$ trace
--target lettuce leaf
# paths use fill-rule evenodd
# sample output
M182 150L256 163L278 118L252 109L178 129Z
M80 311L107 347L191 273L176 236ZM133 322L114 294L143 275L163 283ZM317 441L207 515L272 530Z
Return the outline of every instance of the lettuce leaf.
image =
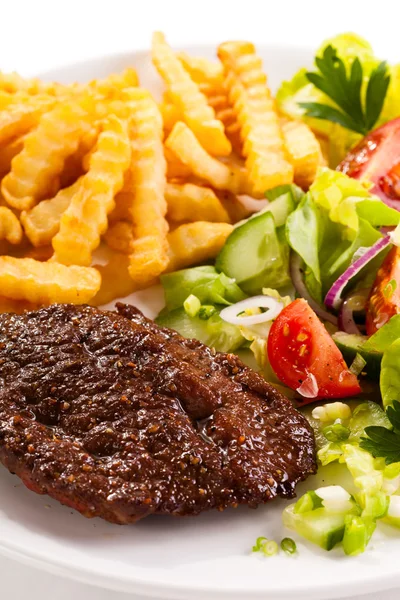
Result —
M173 272L161 276L161 281L164 291L166 306L165 310L170 311L182 306L187 297L192 294L198 298L202 304L207 304L218 305L216 304L228 305L240 301L247 297L235 282L234 279L228 277L222 273L218 273L213 266L202 266Z

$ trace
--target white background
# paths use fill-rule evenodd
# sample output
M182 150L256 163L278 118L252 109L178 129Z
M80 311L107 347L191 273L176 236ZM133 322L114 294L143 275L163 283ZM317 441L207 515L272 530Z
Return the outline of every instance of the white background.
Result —
M339 32L352 30L368 38L373 44L379 57L400 60L399 24L400 10L398 3L392 0L335 0L240 0L183 0L63 0L25 0L0 0L0 69L4 71L16 70L25 75L32 75L68 63L92 57L149 47L151 32L156 29L164 30L172 44L181 45L188 43L215 43L230 38L247 38L260 43L280 43L284 45L316 46L325 38ZM0 597L9 600L25 600L28 593L31 600L71 600L125 600L128 596L99 590L61 579L24 567L0 557ZM384 594L385 600L397 600L400 595L399 591Z

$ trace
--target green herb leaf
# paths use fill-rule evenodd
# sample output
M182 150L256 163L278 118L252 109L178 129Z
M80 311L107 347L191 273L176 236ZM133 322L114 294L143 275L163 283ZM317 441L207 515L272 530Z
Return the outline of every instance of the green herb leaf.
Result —
M357 57L353 62L348 74L344 63L338 56L336 50L332 45L328 45L324 51L322 57L315 57L315 63L319 72L306 72L306 77L314 86L325 94L337 107L320 103L298 103L301 107L306 109L306 116L327 120L339 124L347 129L354 131L364 136L371 131L378 120L384 103L390 81L390 76L386 62L382 62L371 72L366 89L364 99L362 94L363 72L361 61Z
M391 430L384 427L376 426L372 426L365 428L365 432L368 438L362 437L360 443L361 448L368 451L375 457L381 457L385 458L387 464L389 464L400 461L400 402L394 401L392 406L388 407L386 414L394 430Z

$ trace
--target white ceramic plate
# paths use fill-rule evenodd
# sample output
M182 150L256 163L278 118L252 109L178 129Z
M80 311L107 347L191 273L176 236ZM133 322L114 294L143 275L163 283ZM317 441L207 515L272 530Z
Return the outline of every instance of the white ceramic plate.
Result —
M165 517L151 517L133 526L115 526L97 519L90 521L46 497L38 496L27 490L18 479L0 468L0 551L14 558L47 570L103 587L153 597L192 600L207 598L230 599L292 598L314 600L335 598L387 589L398 585L398 568L400 553L400 540L393 531L382 529L376 533L370 549L362 557L346 558L340 548L328 553L298 540L298 556L294 558L281 555L267 559L250 555L251 546L260 534L278 540L289 534L281 525L282 501L276 501L255 511L245 508L220 513L216 511L195 518L177 519ZM137 67L143 83L155 91L158 80L151 66L148 53L138 52L73 65L46 74L46 78L64 81L85 80L101 77L130 65ZM312 52L294 48L260 47L272 87L293 74L299 67L311 62ZM156 314L162 303L161 289L154 288L128 298L151 317ZM194 54L212 55L212 48L195 47L186 49ZM310 478L298 491L316 486L315 478Z

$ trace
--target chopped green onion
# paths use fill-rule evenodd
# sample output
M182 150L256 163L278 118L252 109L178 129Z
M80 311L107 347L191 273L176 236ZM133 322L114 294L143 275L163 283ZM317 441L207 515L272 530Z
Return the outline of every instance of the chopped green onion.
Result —
M290 555L294 554L296 552L297 548L296 544L293 539L287 537L283 539L282 540L280 545L282 550L286 553Z
M390 299L395 291L396 291L397 285L397 283L395 279L392 279L385 287L383 291L385 298Z
M258 552L262 550L262 545L269 540L265 537L261 536L256 539L256 542L252 549L253 552Z
M203 320L207 320L217 312L216 308L214 306L210 305L202 305L198 312L198 317Z
M355 376L357 376L361 373L364 368L366 364L366 360L358 353L357 353L349 369Z
M345 521L345 529L343 539L343 549L347 555L354 556L364 552L375 529L376 523L374 519L363 518L359 516L347 515Z
M199 311L201 307L201 303L199 299L194 295L190 294L186 299L183 304L184 309L187 315L191 317L195 317Z
M344 426L339 423L335 423L337 424L330 425L323 428L322 432L328 441L333 442L337 442L344 441L348 439L351 433L349 428Z
M344 420L350 418L352 414L350 407L346 404L342 402L335 402L329 403L317 407L313 409L312 414L313 418L321 421L322 422L335 421L338 419Z
M275 541L271 540L266 540L268 541L264 543L262 547L262 551L264 555L269 557L274 555L278 553L279 548L277 543Z
M301 497L297 501L294 506L294 514L300 514L314 510L314 509L322 507L322 501L317 494L313 491L308 491Z
M262 552L266 556L271 556L275 555L278 551L278 545L275 541L267 539L266 537L258 537L255 544L252 549L253 552Z

